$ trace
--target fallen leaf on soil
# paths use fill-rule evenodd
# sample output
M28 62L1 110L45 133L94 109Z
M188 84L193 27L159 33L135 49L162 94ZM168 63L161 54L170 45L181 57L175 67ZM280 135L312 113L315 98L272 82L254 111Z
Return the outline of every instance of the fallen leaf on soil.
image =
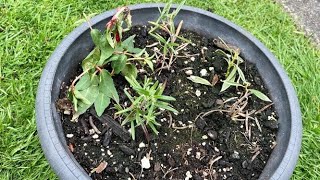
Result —
M101 173L107 166L107 162L104 161L100 163L98 167L94 168L91 172L92 173L96 172L97 173Z
M211 81L212 86L215 86L216 84L219 80L219 78L217 74L216 73L213 77L212 82Z
M71 152L74 152L74 147L72 143L69 143L69 146L68 146Z

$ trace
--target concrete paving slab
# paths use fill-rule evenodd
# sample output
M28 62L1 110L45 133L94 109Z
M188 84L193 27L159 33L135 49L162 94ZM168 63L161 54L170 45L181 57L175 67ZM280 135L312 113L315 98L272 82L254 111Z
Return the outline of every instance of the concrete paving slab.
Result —
M299 27L305 32L307 36L310 36L312 40L316 43L316 47L317 45L320 49L320 0L275 0L278 2L283 5L284 9L291 14Z

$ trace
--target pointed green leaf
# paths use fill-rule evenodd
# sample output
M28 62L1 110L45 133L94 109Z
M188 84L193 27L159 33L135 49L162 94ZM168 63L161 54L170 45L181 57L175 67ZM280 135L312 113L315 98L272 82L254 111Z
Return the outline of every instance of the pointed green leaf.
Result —
M121 72L123 76L131 77L135 79L137 77L138 71L135 65L134 65L130 63L131 64L126 64L122 70Z
M220 91L221 92L222 92L229 88L231 85L230 83L225 83L225 81L232 82L234 82L236 77L237 76L232 76L231 79L223 81L221 82L223 82L222 87Z
M113 61L117 61L119 59L120 55L119 54L115 54L113 55L103 63L106 64Z
M135 78L125 76L126 79L133 89L140 88L142 88L140 84L139 84Z
M115 73L117 74L121 72L125 66L127 61L127 56L123 54L122 53L117 61L112 61L111 65L114 70Z
M228 81L229 81L234 78L235 80L236 76L237 68L235 67L233 67L232 71L229 73L226 79Z
M159 132L157 130L154 125L155 124L149 123L148 124L148 125L157 136Z
M75 96L84 103L89 105L91 106L94 102L95 101L99 91L97 86L93 85L91 85L91 86L84 90L79 91L75 90Z
M135 101L134 100L133 98L125 88L124 91L124 92L131 102Z
M97 47L93 49L90 53L82 62L82 67L83 71L85 71L95 68L96 64L96 63L100 58L100 52L99 47L98 49Z
M240 78L243 82L247 82L245 78L245 76L243 72L240 68L240 67L236 65L238 73Z
M225 80L221 82L223 82L222 88L220 92L224 91L225 90L231 86L236 86L236 87L240 86L241 87L245 87L241 84L233 81L229 81Z
M107 59L109 59L107 58L111 57L114 51L114 50L110 45L106 43L105 46L101 47L101 54L100 59L97 65L100 66L101 66L107 63L107 62L109 62ZM106 59L108 61L106 62L105 63Z
M122 42L121 45L124 49L129 50L134 49L134 41L135 35L133 35L129 37Z
M159 96L155 96L156 98L160 100L171 101L176 101L176 99L174 97L163 95Z
M104 69L103 69L99 76L100 76L100 78L99 91L103 93L107 96L111 98L118 103L119 103L119 96L117 92L112 78L109 72L108 72Z
M134 121L131 121L131 131L132 139L135 140L135 128Z
M83 90L87 88L91 85L91 81L90 76L87 72L86 74L82 76L78 82L77 83L76 82L75 89L79 91L79 90Z
M135 88L135 90L139 95L143 95L148 96L150 95L150 92L142 88Z
M264 101L272 102L266 95L261 92L257 90L251 89L249 89L250 92L260 99Z
M71 121L76 121L81 114L85 113L88 108L91 108L89 107L93 104L89 105L84 103L80 101L78 103L78 107L76 112L74 113Z
M95 45L99 47L101 46L101 42L102 36L101 32L97 29L92 29L90 32L91 37Z
M170 104L165 102L159 101L158 102L157 101L155 105L160 108L161 108L174 112L174 113L178 113L179 112L172 107L171 106Z
M133 109L129 107L129 108L124 109L117 112L114 114L117 115L122 114L128 112L132 110Z
M110 102L110 97L108 97L103 93L99 92L99 95L97 97L95 102L94 103L95 109L97 113L98 116L101 116L106 108L109 106Z
M112 38L110 33L106 32L106 37L107 41L112 48L114 48L115 47L114 42Z
M78 99L82 101L82 102L86 104L90 104L91 103L80 91L76 90L74 90L74 96Z
M134 51L136 52L132 52L130 53L135 53L134 57L140 57L146 52L144 47L144 49L136 48L134 48Z
M186 78L192 81L192 82L205 85L212 86L212 84L207 80L198 76L191 76Z

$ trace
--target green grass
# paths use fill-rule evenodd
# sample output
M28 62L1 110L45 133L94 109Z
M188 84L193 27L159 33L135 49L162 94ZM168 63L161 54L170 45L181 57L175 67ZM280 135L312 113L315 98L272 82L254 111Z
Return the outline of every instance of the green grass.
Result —
M56 178L45 159L40 146L36 130L34 105L37 85L43 68L49 56L62 39L75 28L74 23L82 17L82 12L88 13L101 12L125 4L125 0L112 1L106 0L102 1L58 0L21 0L17 1L11 0L1 0L0 5L0 179L52 179ZM317 179L320 175L320 129L319 125L320 119L320 82L320 51L314 48L309 41L295 26L291 18L283 11L279 5L270 0L241 0L235 1L219 0L215 1L203 0L188 0L187 4L211 10L216 13L223 16L248 30L264 43L277 57L289 75L295 87L298 94L303 115L303 143L300 158L292 179ZM129 0L130 4L137 2L152 2L147 0L141 1Z

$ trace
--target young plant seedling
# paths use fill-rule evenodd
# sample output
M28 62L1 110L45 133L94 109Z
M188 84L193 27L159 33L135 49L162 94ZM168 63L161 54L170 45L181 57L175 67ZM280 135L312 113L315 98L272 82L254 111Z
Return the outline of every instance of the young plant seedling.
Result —
M165 84L161 84L157 81L153 84L152 80L146 77L143 84L139 84L135 78L125 77L134 91L135 91L137 95L133 96L125 89L124 91L131 103L130 107L123 108L119 105L114 106L118 109L117 115L122 115L126 118L122 122L122 126L130 122L132 139L135 140L135 129L137 126L141 126L144 132L146 138L149 142L149 136L148 131L146 126L150 127L155 134L158 134L156 127L161 125L155 120L157 115L161 114L160 109L168 110L175 113L179 112L173 108L167 101L175 101L175 98L170 96L162 95L165 88Z
M157 59L160 64L161 62L161 66L160 70L165 68L170 69L171 66L174 61L176 56L178 55L180 50L187 46L190 42L190 41L185 38L181 36L179 36L183 22L181 20L176 29L175 27L174 20L177 15L179 12L182 6L185 2L185 0L181 2L181 4L174 11L170 13L171 6L172 4L172 0L170 2L166 4L164 8L161 11L159 8L160 16L156 22L149 21L149 23L153 26L149 32L149 34L155 38L161 46L161 50L159 51L154 51L157 55ZM168 39L167 39L155 31L160 29L169 35ZM177 44L177 39L184 43L181 44Z
M121 7L107 24L105 32L101 32L97 29L93 29L90 25L91 32L90 33L95 47L82 62L82 68L83 72L77 77L73 81L69 89L69 98L73 103L74 111L72 119L73 121L77 121L78 117L85 112L89 107L94 106L98 116L101 116L104 111L109 105L112 98L117 103L119 103L119 97L112 78L113 75L121 73L122 75L135 78L137 75L137 69L135 65L135 60L144 66L146 64L153 70L153 65L149 56L145 50L145 49L134 48L134 36L130 36L130 37L122 41L122 34L130 29L131 25L131 17L129 9L126 7ZM112 71L110 72L104 68L111 65ZM122 27L126 24L125 28Z
M221 91L222 92L226 90L231 86L240 87L244 88L246 93L249 92L253 94L260 99L264 101L268 101L271 102L271 101L266 95L259 91L254 89L250 89L251 84L247 81L243 72L240 67L240 64L245 62L244 61L239 55L240 55L240 50L237 48L232 48L227 45L224 41L220 40L223 44L225 48L226 47L227 51L229 51L230 55L226 54L225 52L221 50L217 50L216 53L222 54L227 62L228 64L227 71L225 75L226 79L221 81L223 82L222 86Z

